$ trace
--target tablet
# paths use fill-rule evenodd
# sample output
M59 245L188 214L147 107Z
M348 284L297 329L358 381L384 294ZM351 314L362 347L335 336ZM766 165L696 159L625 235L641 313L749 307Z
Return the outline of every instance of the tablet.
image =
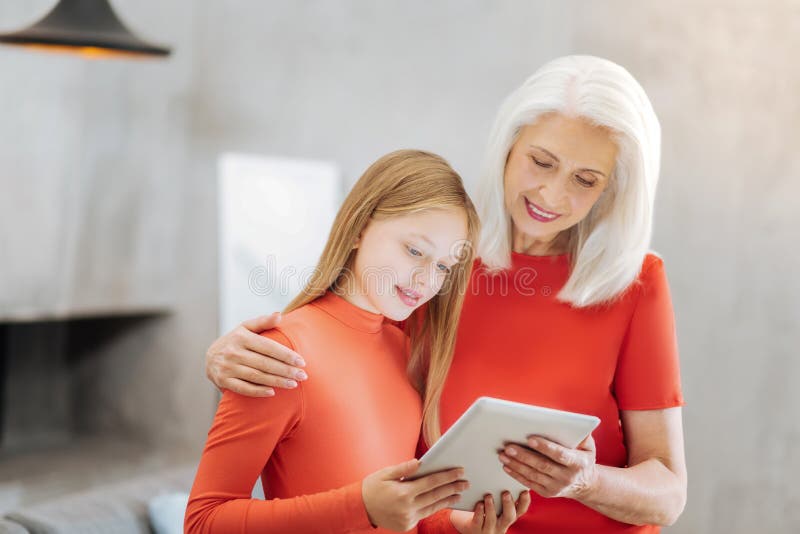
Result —
M499 516L502 509L501 493L506 490L510 491L515 502L520 492L528 489L505 472L497 452L507 443L512 442L525 446L528 435L539 435L569 448L576 448L600 423L600 419L593 416L551 409L487 397L480 397L469 408L423 456L419 470L413 478L461 466L465 473L464 478L470 482L470 488L463 492L461 498L453 508L472 512L476 503L487 493L492 493Z

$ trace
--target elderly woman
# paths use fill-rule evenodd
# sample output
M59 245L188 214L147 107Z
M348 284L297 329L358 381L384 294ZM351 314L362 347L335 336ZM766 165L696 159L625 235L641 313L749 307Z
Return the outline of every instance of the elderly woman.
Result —
M574 450L533 435L525 447L509 445L497 456L507 473L533 491L531 510L508 530L515 533L618 532L659 532L659 525L671 525L682 512L687 496L681 413L682 399L672 305L662 259L648 252L660 155L660 126L644 90L625 69L605 59L572 55L551 61L537 71L503 103L492 128L477 198L483 229L476 262L460 320L452 365L442 391L425 393L439 396L441 432L445 432L477 397L487 396L595 415L602 420L597 430ZM207 354L207 375L217 386L248 395L275 395L274 388L296 387L305 377L302 356L256 334L276 324L278 316L251 320L214 342ZM445 513L436 520L449 522Z

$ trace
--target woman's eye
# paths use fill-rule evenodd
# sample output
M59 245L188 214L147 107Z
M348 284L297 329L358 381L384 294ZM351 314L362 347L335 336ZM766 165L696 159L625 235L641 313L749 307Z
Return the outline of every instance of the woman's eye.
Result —
M448 273L450 272L450 268L447 265L440 263L437 265L440 271L444 273Z
M576 175L576 179L577 181L581 186L589 188L595 185L596 181L587 180L581 176L580 175Z
M409 253L415 256L421 257L423 255L422 252L412 247L407 247Z
M552 168L553 165L539 160L534 157L532 157L533 161L539 166L543 168L548 168L546 169Z

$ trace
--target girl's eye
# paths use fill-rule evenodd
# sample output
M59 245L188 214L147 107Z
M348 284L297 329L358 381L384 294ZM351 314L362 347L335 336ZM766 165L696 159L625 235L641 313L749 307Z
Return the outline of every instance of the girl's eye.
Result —
M594 181L587 180L581 176L579 175L575 175L577 181L581 186L589 188L594 186L596 182Z
M449 273L450 272L450 268L444 264L440 263L437 266L441 272L445 273Z
M410 254L420 257L423 255L422 252L414 248L409 246L407 248Z
M539 160L532 156L533 161L539 166L543 168L547 168L548 169L553 167L553 165Z

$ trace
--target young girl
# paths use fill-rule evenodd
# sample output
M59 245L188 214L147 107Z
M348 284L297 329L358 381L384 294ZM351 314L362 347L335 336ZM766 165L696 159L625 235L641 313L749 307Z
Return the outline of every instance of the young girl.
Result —
M457 173L440 157L426 152L405 150L392 153L376 161L357 182L340 209L317 268L304 290L289 305L280 327L263 334L303 354L310 379L271 398L252 398L225 391L209 433L185 515L185 532L329 533L404 531L415 528L418 521L453 504L467 485L459 468L409 481L419 465L414 456L421 426L429 443L438 438L440 397L453 352L456 328L473 259L473 247L478 229L478 217ZM502 532L528 507L527 493L516 506L505 506L502 518L476 513L461 529L466 532ZM267 500L250 499L253 483L260 475ZM404 322L404 332L391 322Z

